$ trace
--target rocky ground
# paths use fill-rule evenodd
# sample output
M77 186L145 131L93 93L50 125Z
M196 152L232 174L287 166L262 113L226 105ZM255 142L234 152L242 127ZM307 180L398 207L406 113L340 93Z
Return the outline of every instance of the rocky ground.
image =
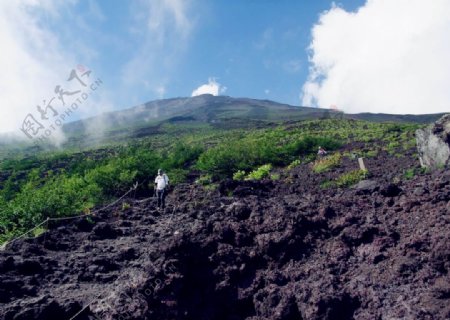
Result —
M314 174L306 164L282 174L280 181L238 182L224 181L216 191L206 191L200 186L186 184L176 187L168 198L169 206L163 213L156 211L154 199L125 199L126 205L120 203L88 219L78 219L50 225L50 230L37 238L15 241L0 253L0 319L77 319L250 319L450 319L450 170L418 175L410 180L401 179L404 169L415 165L415 159L409 155L398 159L382 152L377 157L368 159L366 164L373 175L370 182L360 184L358 188L321 190L318 184L326 178L331 179L341 172L356 168L355 160L346 159L341 167L330 173Z

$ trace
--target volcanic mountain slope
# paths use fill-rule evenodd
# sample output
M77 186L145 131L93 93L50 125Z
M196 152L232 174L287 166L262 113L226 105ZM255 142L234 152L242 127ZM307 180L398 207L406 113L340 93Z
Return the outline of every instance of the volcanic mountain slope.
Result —
M64 124L64 132L69 136L76 136L87 132L90 134L82 137L88 139L100 131L110 137L120 136L126 133L131 136L140 136L156 133L160 125L166 123L191 123L210 124L216 127L247 127L249 122L256 126L259 122L294 120L309 120L313 119L341 117L380 122L388 122L429 123L440 118L443 114L407 115L381 114L364 113L354 114L344 114L336 110L296 106L265 100L245 98L238 98L227 96L216 96L206 94L194 97L183 97L151 101L144 104L122 110L105 113L86 119Z
M345 114L339 111L328 109L296 106L265 100L246 98L238 98L227 96L215 96L208 94L198 96L175 98L151 101L131 108L104 113L88 118L63 124L62 128L66 139L59 147L74 150L97 147L110 144L127 143L136 138L153 137L157 135L164 135L173 130L183 131L187 128L218 130L263 128L276 125L286 121L313 120L331 118L340 118L365 120L373 122L387 122L424 124L438 120L443 114L402 115L365 113L353 114ZM35 145L24 139L22 135L18 136L12 133L6 134L0 133L0 159L17 156L23 153L28 156L32 156L41 151L57 151L57 147L51 143Z
M259 120L294 120L317 119L323 117L335 117L342 113L335 110L317 108L294 106L273 101L247 98L238 98L227 96L216 96L205 94L194 97L183 97L151 101L141 105L122 110L106 113L86 119L66 124L63 129L67 133L78 133L87 127L94 126L100 123L111 129L119 127L130 127L149 124L154 125L163 121L175 122L184 121L194 121L208 123L218 123L222 121L230 121L230 119ZM361 113L357 114L347 114L342 116L356 119L381 122L385 121L419 123L428 123L436 120L443 114L413 115L404 115Z
M157 213L153 198L138 200L130 198L87 219L82 218L51 225L49 231L34 239L19 240L9 245L0 255L0 319L217 319L450 319L450 170L418 175L410 180L398 181L403 169L416 165L413 157L394 158L382 152L377 157L368 159L366 163L373 175L371 183L360 184L358 188L322 190L319 185L324 178L332 179L340 172L355 168L355 160L346 159L335 172L313 173L308 165L302 165L281 174L279 181L224 181L216 191L208 191L197 185L178 185L168 197L169 206L163 214Z

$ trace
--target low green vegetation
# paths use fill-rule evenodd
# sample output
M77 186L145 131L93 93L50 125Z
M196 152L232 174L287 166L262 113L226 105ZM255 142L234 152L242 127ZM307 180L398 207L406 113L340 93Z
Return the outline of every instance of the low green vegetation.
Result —
M233 180L239 181L248 180L259 180L269 178L273 180L279 180L280 178L280 174L278 173L272 173L271 171L273 168L271 164L266 164L259 167L247 174L244 170L239 170L233 174Z
M368 158L376 157L377 156L379 151L375 149L376 150L370 150L366 152L365 152L364 156Z
M153 188L153 179L159 167L165 168L168 173L173 185L184 181L189 170L186 164L195 161L201 151L197 146L182 145L177 143L172 148L160 153L140 147L135 147L119 150L108 158L102 160L93 165L87 160L89 164L84 166L84 170L80 170L79 166L57 171L44 171L40 168L34 168L20 181L13 184L11 176L6 182L6 187L0 191L0 241L17 235L48 218L63 217L87 212L96 205L107 202L127 192L136 182L140 182L140 187L143 191Z
M320 173L328 171L340 165L341 163L342 156L339 152L334 154L330 155L322 159L317 160L313 165L313 171L316 173Z
M335 181L336 186L341 187L348 187L353 185L366 178L368 174L368 170L362 170L358 169L343 174L338 177Z
M322 189L326 189L336 187L344 188L349 187L356 184L360 181L366 179L370 173L366 170L362 170L358 169L357 170L353 170L349 172L344 173L338 176L336 179L332 180L325 180L321 182L320 186Z
M417 175L428 173L430 169L426 167L421 167L419 168L410 168L405 170L403 174L403 177L408 180L412 179Z
M275 166L285 166L301 156L315 155L318 146L321 145L330 150L338 148L341 144L339 141L332 138L308 136L293 136L288 132L281 130L274 130L260 134L251 134L242 138L223 142L201 154L197 164L197 168L210 174L217 178L221 178L232 177L235 172L242 171L248 172L259 166L270 163Z
M131 205L129 203L125 202L123 202L122 204L122 208L123 212L125 210L127 210L131 208Z
M298 159L297 159L293 161L288 165L287 169L289 169L289 170L294 168L300 165L301 163L302 162Z
M270 175L270 179L273 180L280 180L281 176L279 173L271 173Z
M172 185L184 182L192 172L199 176L197 182L213 190L222 179L231 178L236 180L253 179L280 179L277 168L292 168L315 160L318 146L324 147L331 155L314 163L314 172L325 172L339 166L343 154L336 152L343 144L360 143L362 156L375 156L382 150L401 154L413 146L414 132L419 126L408 124L383 124L352 120L325 119L321 120L281 123L263 128L259 125L253 127L250 122L245 126L214 127L208 124L163 124L154 134L116 144L112 143L88 150L79 149L44 151L30 150L24 153L2 154L3 158L0 163L0 242L5 241L37 225L47 218L71 216L89 212L95 207L109 202L125 193L138 181L140 194L153 194L153 181L158 168L163 168L169 176ZM332 183L344 186L359 180L363 174L356 172L340 178ZM404 176L408 177L413 173L407 172Z
M408 180L412 179L415 175L416 174L415 169L416 168L409 168L411 169L407 169L404 173L404 178Z
M212 176L208 174L203 174L205 175L201 175L195 182L205 186L211 184L212 182Z
M246 178L248 180L260 180L264 178L266 178L270 176L270 172L272 169L272 165L270 164L266 164L259 167L248 174Z
M233 174L233 180L240 181L244 180L246 176L246 172L242 170L239 170Z

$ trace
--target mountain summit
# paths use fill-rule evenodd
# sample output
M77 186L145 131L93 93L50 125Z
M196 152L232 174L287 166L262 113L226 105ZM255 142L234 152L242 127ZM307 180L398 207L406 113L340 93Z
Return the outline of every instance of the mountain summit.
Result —
M272 101L247 98L236 98L228 96L214 96L207 93L199 96L174 98L152 101L126 109L106 113L86 119L69 123L64 126L65 133L70 135L88 131L91 128L101 126L102 132L106 131L115 136L119 130L122 134L125 130L133 136L139 136L153 133L155 128L164 123L199 123L222 127L233 127L248 126L255 123L266 122L274 122L290 120L308 120L335 117L384 122L388 121L397 122L404 122L427 123L437 120L443 114L419 115L401 115L365 113L355 114L346 114L335 110L288 105Z

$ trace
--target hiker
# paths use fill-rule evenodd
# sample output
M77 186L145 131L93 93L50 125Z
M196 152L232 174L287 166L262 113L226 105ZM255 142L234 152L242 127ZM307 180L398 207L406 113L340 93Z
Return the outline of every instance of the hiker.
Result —
M156 178L155 179L155 190L157 198L157 204L158 208L160 208L164 209L165 207L165 191L169 184L169 179L162 169L158 169L158 174Z
M318 154L319 158L321 158L325 157L327 153L325 149L320 146L319 146L318 150Z

